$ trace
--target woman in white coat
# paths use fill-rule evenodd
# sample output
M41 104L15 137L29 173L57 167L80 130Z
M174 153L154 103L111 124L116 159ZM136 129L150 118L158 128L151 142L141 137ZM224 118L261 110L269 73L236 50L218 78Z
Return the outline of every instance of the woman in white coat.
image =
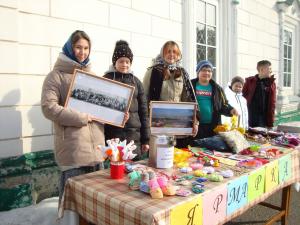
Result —
M229 104L237 110L239 114L239 127L243 128L248 129L248 113L247 102L245 98L243 97L242 92L243 87L244 83L244 79L238 76L237 76L232 79L230 86L227 86L224 91ZM222 124L226 123L231 124L231 118L229 117L222 116Z

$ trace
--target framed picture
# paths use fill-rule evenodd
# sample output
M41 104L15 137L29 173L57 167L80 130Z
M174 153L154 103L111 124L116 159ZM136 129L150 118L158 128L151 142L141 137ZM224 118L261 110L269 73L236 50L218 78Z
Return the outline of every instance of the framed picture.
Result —
M75 70L71 84L69 90L67 99L65 105L65 107L74 109L81 112L87 113L91 115L98 121L104 123L109 124L120 127L124 127L125 123L124 118L125 114L129 109L134 91L134 87L129 85L114 81L106 78L100 77L84 71L79 70Z
M196 103L188 102L180 102L180 103L160 101L150 101L150 128L152 134L159 134L182 135L192 135L193 129L193 125L195 121L196 117L196 113L197 107Z

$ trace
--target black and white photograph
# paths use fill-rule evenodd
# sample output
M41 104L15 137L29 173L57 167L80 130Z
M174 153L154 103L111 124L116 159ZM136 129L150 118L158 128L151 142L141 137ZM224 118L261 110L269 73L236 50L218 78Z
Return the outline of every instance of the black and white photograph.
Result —
M175 102L152 101L150 104L150 125L152 134L161 134L184 135L191 135L193 130L193 124L195 120L196 112L196 104L187 102L173 103Z
M81 112L89 113L90 114L99 121L105 123L121 127L124 127L124 114L128 111L131 101L134 90L134 87L118 82L101 77L79 70L75 70L73 80L70 87L67 101L65 107L69 107L77 110Z

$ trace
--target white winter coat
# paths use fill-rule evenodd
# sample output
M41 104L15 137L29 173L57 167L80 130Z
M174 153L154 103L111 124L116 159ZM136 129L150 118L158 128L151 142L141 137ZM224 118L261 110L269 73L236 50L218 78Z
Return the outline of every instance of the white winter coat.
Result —
M227 86L224 91L229 104L237 110L240 116L240 122L239 126L244 128L247 129L248 129L248 112L247 103L246 99L242 96L242 93L237 93L233 92L231 88L228 86ZM231 124L231 118L229 117L222 116L222 124L226 123Z

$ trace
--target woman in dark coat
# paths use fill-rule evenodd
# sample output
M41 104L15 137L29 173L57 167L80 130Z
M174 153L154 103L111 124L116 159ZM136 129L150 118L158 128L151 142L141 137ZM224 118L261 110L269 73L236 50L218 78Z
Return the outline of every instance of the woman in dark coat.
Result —
M177 43L173 41L167 41L163 46L160 53L156 58L153 66L149 67L144 77L143 83L147 98L148 102L153 101L183 102L196 102L195 96L190 80L189 76L185 69L181 65L181 57L182 57L180 49ZM177 137L177 147L187 147L190 143L190 137ZM197 119L193 125L193 135L196 135L198 130L198 120L199 116L197 114Z

